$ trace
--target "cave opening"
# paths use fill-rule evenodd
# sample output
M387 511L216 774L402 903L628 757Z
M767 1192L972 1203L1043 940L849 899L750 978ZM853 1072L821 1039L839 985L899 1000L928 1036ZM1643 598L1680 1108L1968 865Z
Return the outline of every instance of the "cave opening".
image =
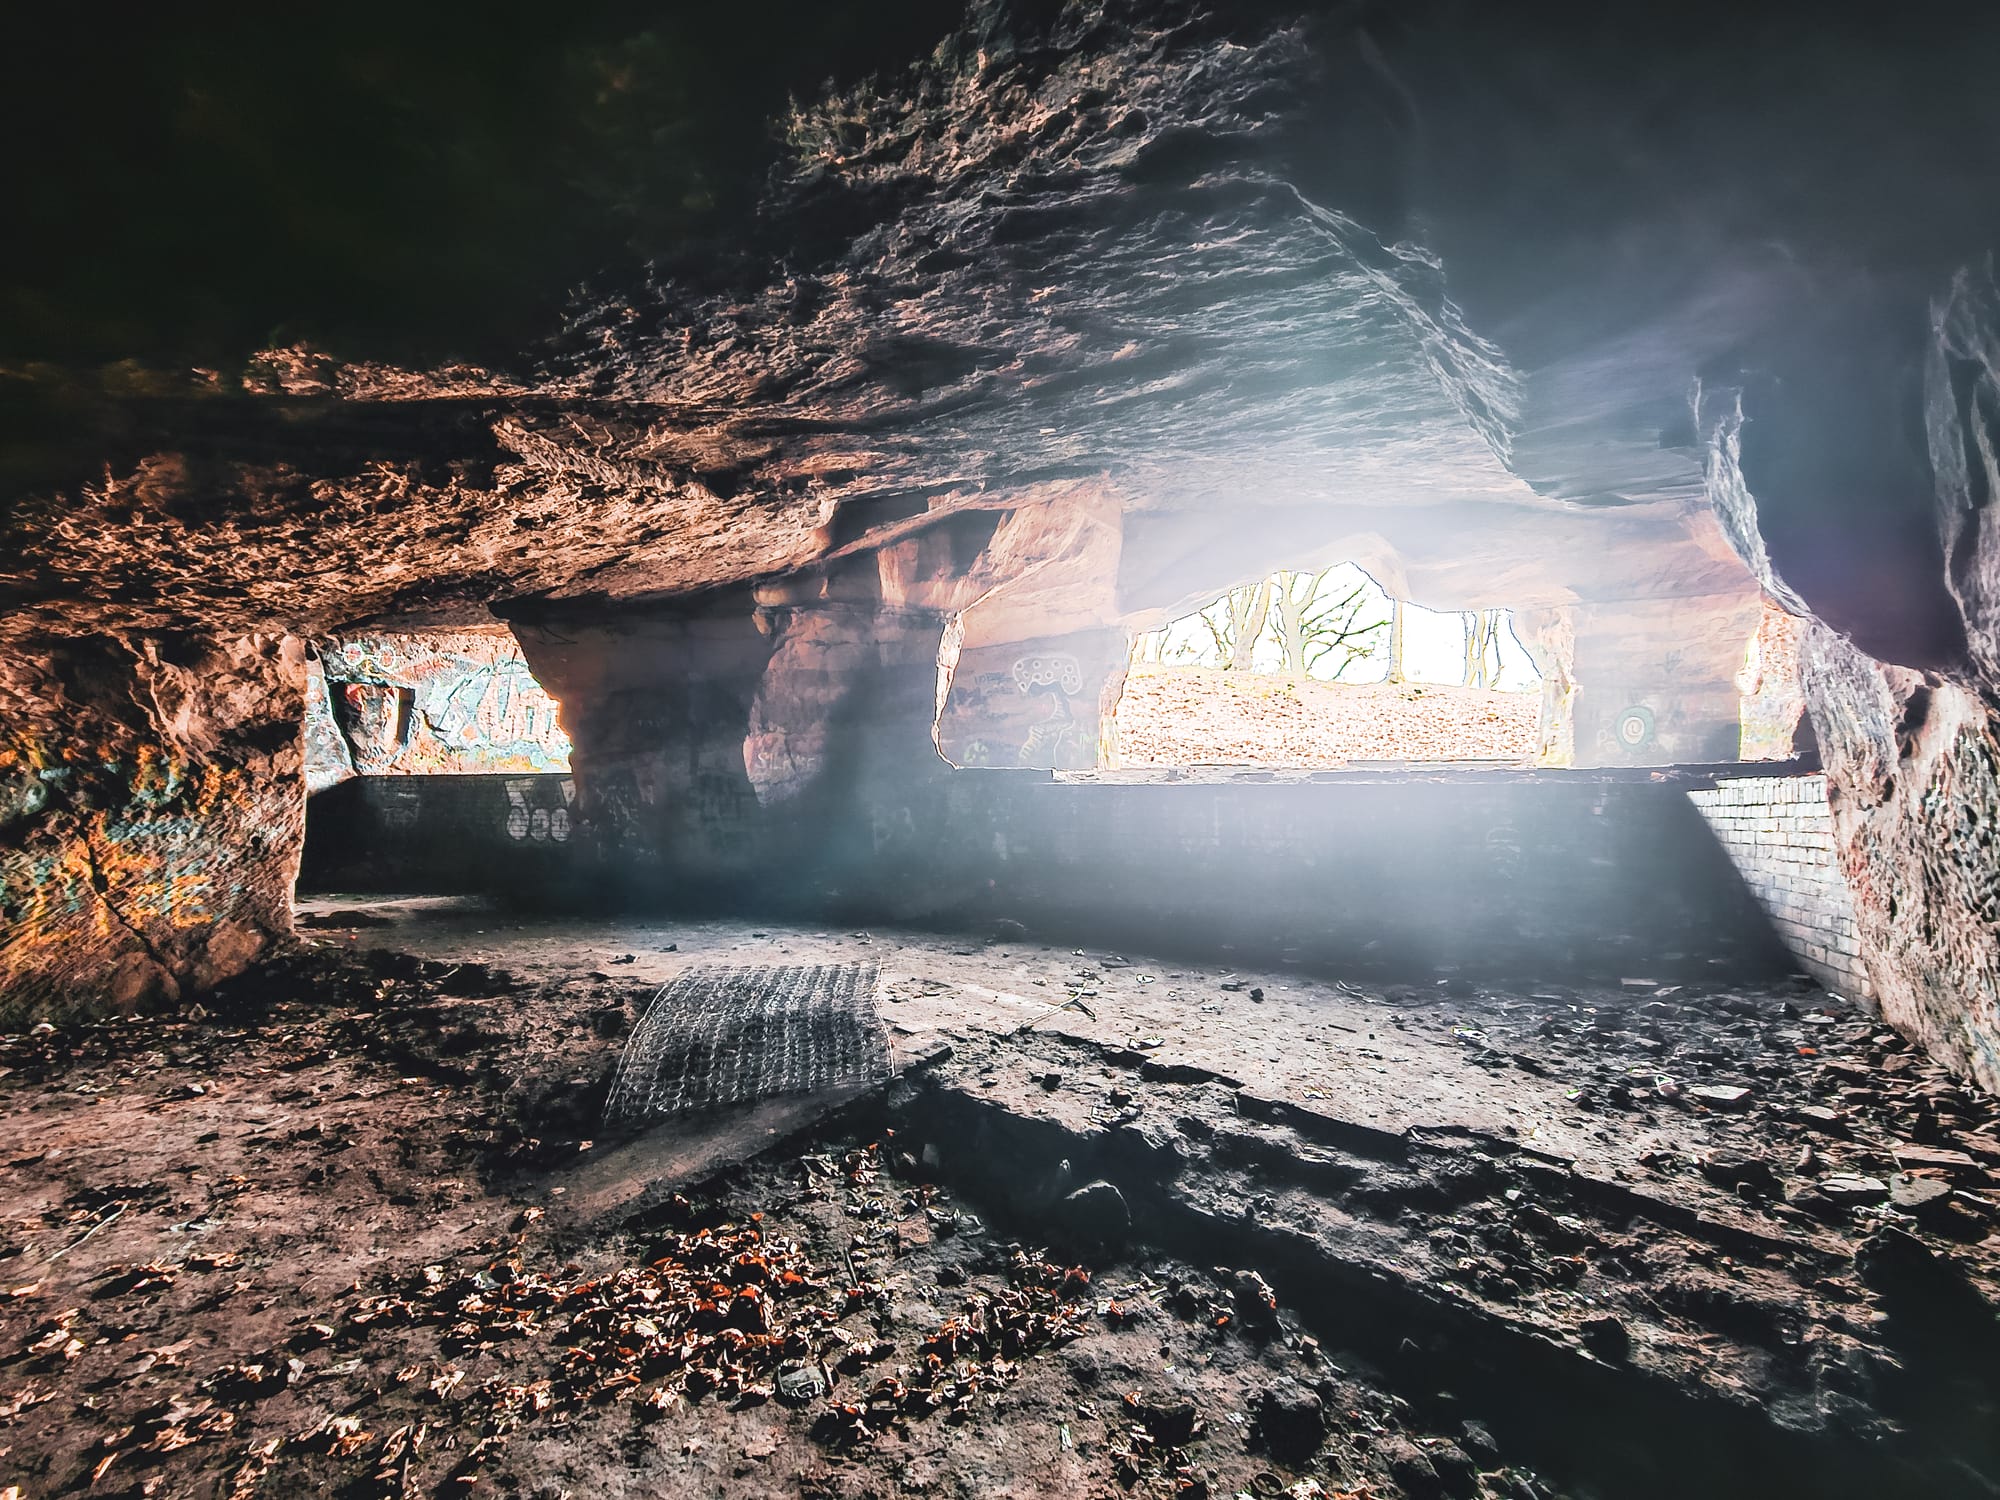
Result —
M1568 712L1568 700L1547 695L1532 656L1513 633L1511 611L1443 612L1391 597L1358 566L1340 564L1310 571L1285 570L1232 590L1202 609L1134 638L1131 660L1111 722L1105 769L1240 765L1327 768L1390 763L1469 762L1522 766L1541 763L1546 749L1568 740L1567 726L1542 720Z
M573 747L558 704L537 679L513 630L501 623L474 623L446 629L352 631L319 639L308 663L305 689L304 778L308 794L305 842L298 885L301 892L437 885L446 891L519 887L518 863L539 873L538 858L569 843L574 790L569 774Z

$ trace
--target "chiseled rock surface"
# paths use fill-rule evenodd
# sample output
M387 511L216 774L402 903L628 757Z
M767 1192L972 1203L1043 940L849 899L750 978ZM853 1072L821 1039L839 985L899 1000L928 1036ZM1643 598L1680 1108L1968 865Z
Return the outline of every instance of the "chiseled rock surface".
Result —
M1816 624L1805 639L1805 683L1829 777L1829 794L1841 859L1851 889L1866 968L1883 1016L1956 1071L2000 1091L2000 845L2000 723L1982 701L1965 687L1878 665L1825 627Z
M79 641L40 661L0 655L0 1014L16 1018L44 1010L125 1009L198 991L238 973L291 927L290 903L303 834L303 644L296 639L251 635L207 649L154 640L135 645Z

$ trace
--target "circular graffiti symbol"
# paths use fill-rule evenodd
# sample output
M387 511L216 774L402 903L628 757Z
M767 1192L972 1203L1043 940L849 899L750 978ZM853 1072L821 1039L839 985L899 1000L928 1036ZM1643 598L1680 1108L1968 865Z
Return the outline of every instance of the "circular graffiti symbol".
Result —
M1655 731L1655 716L1649 708L1635 705L1621 712L1614 724L1613 733L1617 742L1626 749L1637 749L1651 742Z

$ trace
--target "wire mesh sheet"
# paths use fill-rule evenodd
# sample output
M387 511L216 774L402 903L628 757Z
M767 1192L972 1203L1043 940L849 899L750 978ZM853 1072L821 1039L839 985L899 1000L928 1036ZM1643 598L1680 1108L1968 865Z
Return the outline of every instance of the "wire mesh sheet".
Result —
M604 1111L606 1126L632 1128L669 1116L748 1102L780 1094L805 1093L884 1079L891 1073L887 1037L874 1006L878 974L873 964L812 966L694 967L655 994L622 1055Z

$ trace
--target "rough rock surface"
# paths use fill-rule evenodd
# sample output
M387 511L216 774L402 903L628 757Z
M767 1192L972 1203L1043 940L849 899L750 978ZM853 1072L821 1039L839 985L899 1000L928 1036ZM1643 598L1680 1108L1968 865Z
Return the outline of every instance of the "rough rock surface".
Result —
M69 642L49 657L25 662L0 656L0 1004L8 1013L106 1006L119 1009L202 989L237 973L291 927L290 902L303 832L303 644L295 638L249 635L212 648L169 640Z
M1841 861L1852 891L1866 969L1883 1015L1949 1066L1991 1088L2000 1088L2000 852L1994 832L2000 813L2000 604L1990 514L2000 458L2000 306L1989 263L1956 271L1933 303L1920 363L1929 461L1919 479L1934 502L1920 530L1933 544L1930 564L1902 583L1900 616L1858 615L1843 589L1874 537L1868 528L1823 528L1809 546L1773 553L1766 538L1799 536L1797 474L1742 466L1740 433L1724 431L1711 474L1718 512L1751 566L1800 612L1813 611L1801 641L1801 681L1826 772Z
M1865 963L1883 1016L1955 1069L2000 1092L2000 809L2000 727L1993 710L1965 687L1876 664L1821 624L1806 636L1805 681L1827 767L1835 829L1855 908Z

